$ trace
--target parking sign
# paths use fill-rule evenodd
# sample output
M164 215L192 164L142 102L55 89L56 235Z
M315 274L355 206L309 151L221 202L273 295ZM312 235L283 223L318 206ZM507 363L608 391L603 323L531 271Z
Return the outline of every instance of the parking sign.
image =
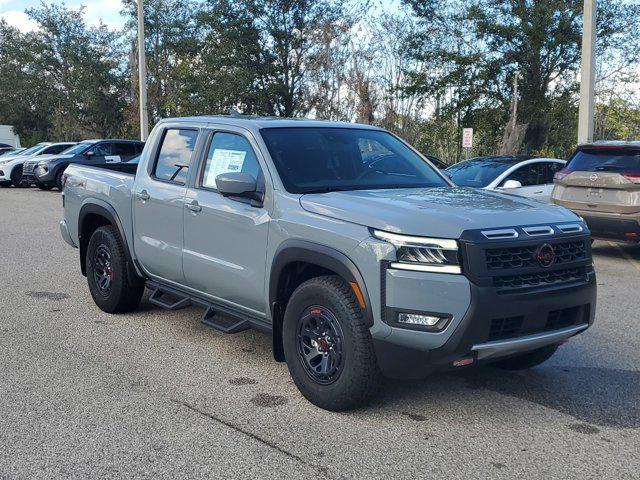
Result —
M473 128L465 128L463 129L462 142L462 147L465 148L472 148L473 146Z

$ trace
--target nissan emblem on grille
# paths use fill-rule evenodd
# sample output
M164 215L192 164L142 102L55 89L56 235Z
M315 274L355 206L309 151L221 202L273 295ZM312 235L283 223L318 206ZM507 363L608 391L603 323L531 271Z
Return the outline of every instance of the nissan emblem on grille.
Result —
M538 248L535 254L535 258L540 266L544 268L549 268L555 263L556 259L556 254L554 249L550 244L545 244Z

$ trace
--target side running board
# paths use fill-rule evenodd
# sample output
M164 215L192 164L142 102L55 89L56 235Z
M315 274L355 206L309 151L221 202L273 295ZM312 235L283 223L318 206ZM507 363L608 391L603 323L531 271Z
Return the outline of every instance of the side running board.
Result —
M237 333L249 329L251 326L249 321L243 318L232 316L228 314L222 314L216 311L215 307L209 306L205 311L201 319L201 323L208 326L229 334Z
M178 310L191 305L191 301L189 297L181 295L175 292L171 292L164 290L157 286L149 298L149 302L164 309L173 310Z
M221 305L214 305L204 300L194 296L190 296L178 290L149 280L146 285L149 289L153 291L149 298L149 302L164 309L173 310L178 310L191 305L202 307L205 309L200 321L205 325L216 329L225 333L233 334L249 329L253 326L262 330L270 331L259 320L251 318Z

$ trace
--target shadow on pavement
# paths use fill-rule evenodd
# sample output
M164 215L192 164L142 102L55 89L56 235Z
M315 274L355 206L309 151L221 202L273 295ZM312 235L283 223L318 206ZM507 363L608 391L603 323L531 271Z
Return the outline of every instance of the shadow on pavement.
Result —
M411 403L417 396L423 405L426 397L433 393L442 400L442 389L451 389L451 401L456 401L455 397L460 396L460 387L472 390L487 390L529 401L571 416L583 422L595 425L617 428L640 428L640 372L636 371L589 367L540 367L524 372L514 373L485 367L458 373L435 375L420 383L390 381L382 402L401 401L406 404ZM403 400L399 399L402 395L407 397Z

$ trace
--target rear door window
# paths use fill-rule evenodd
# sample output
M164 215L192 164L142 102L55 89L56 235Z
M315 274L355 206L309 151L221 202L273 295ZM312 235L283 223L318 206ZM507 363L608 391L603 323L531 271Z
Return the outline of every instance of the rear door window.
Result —
M561 163L555 162L547 162L543 164L542 170L542 174L541 183L544 184L553 184L554 175L565 166Z
M124 156L135 155L136 153L135 145L130 143L114 143L114 150L113 155L120 155Z
M606 171L624 174L640 175L640 150L635 150L620 148L598 148L594 149L586 149L577 151L570 160L566 167L567 172L573 172L577 171L586 172L591 172Z
M161 143L154 168L153 176L158 179L184 185L186 182L188 171L198 135L198 131L193 129L167 129L164 134Z

